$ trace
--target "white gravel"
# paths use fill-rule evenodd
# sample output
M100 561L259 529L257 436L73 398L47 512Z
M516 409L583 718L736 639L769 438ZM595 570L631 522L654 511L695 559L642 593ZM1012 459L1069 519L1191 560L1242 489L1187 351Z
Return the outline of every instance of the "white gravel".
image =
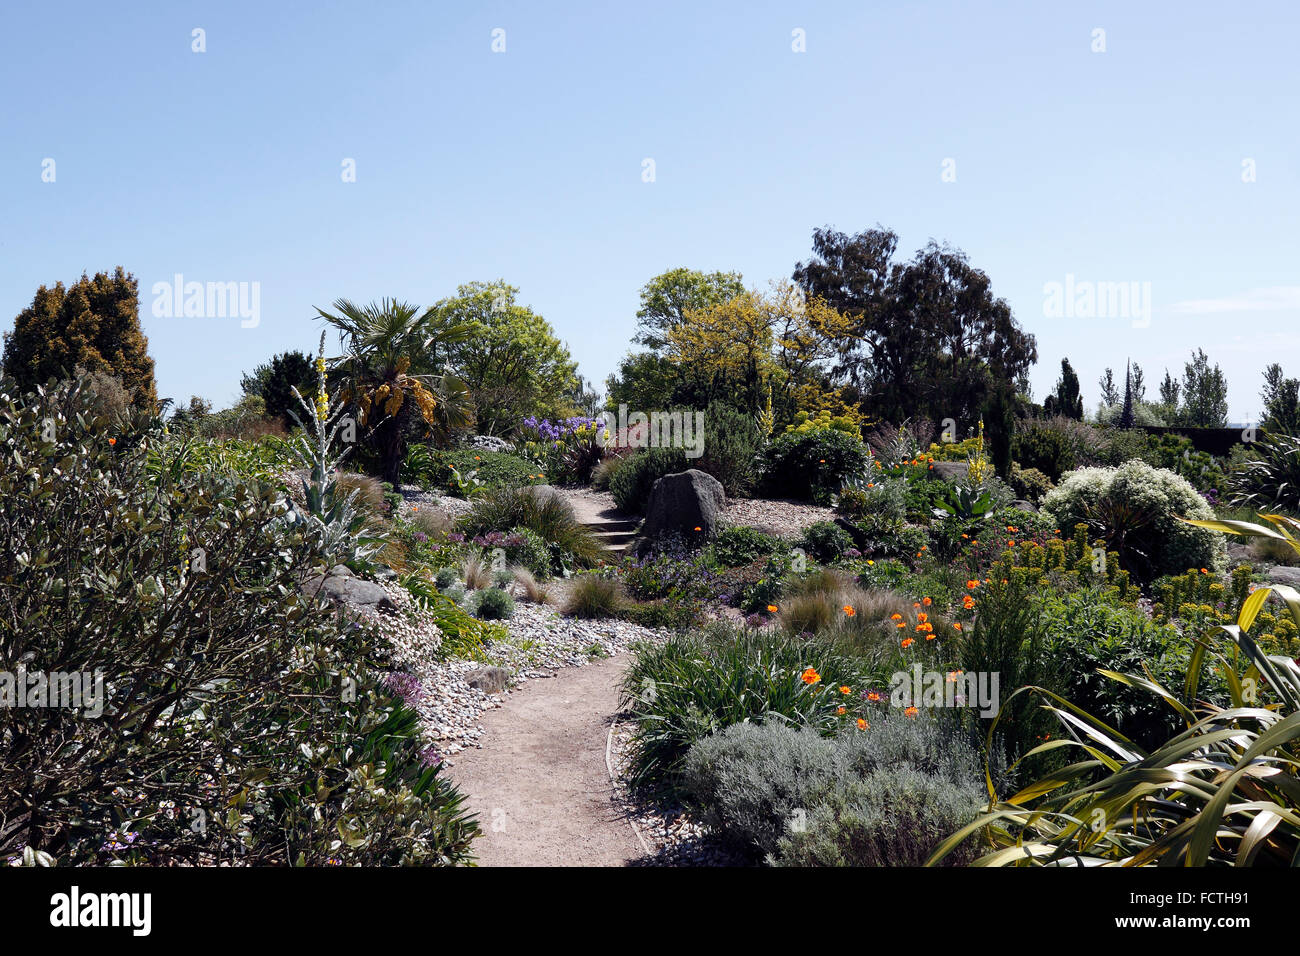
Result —
M403 670L415 677L416 688L406 700L422 717L425 736L438 755L447 757L475 744L483 733L478 719L487 710L501 705L505 697L531 680L552 678L559 668L584 665L629 650L636 641L661 639L665 633L620 620L585 620L565 618L553 608L517 600L513 618L505 622L507 637L487 642L487 661L441 656L441 634L431 618L424 616L401 585L391 582L382 585L399 608L399 615L370 615L394 649L395 658ZM468 685L467 678L470 673L484 666L502 666L512 673L510 686L503 695L490 695Z

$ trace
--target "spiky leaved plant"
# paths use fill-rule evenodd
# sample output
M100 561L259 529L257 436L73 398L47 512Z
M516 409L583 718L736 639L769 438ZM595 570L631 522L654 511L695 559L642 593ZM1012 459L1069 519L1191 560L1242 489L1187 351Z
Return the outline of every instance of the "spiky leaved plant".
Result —
M324 350L326 332L322 332L315 365L317 376L317 390L310 404L294 385L291 390L307 414L310 424L304 424L294 411L289 412L304 431L289 443L289 449L311 476L301 480L309 520L317 525L327 552L331 557L344 562L369 562L386 544L384 537L376 534L367 518L357 506L359 488L346 491L340 487L337 476L340 466L353 449L345 447L336 455L332 450L340 432L355 428L355 424L344 412L344 404L329 395Z

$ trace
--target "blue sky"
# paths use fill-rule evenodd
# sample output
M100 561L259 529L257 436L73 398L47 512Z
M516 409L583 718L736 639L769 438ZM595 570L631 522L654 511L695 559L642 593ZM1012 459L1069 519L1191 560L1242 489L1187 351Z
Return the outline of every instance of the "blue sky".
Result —
M6 328L40 285L122 265L141 280L142 316L162 396L202 395L223 406L237 397L240 373L287 347L312 351L320 332L313 306L392 295L427 305L474 279L506 278L568 343L584 375L601 382L629 346L640 286L669 267L740 270L751 285L788 277L821 224L852 233L879 223L897 230L907 255L933 237L964 249L1040 344L1034 392L1041 400L1070 356L1092 407L1102 367L1141 362L1151 384L1202 346L1228 373L1232 419L1258 415L1261 368L1273 360L1300 376L1300 280L1294 236L1300 205L1295 4L1263 2L1236 9L1208 3L452 3L423 1L367 3L49 3L8 7L0 20L0 315ZM237 318L154 318L151 286L180 272L187 281L260 283L260 324L244 329ZM1046 283L1150 282L1150 319L1045 315ZM191 52L193 29L205 30L206 53ZM355 159L356 182L342 182L342 162ZM505 53L491 51L495 28L505 29ZM42 182L43 160L55 160L55 182ZM806 52L793 51L793 30L804 30ZM1253 160L1256 181L1243 183L1243 161ZM645 158L655 160L654 182L641 178ZM1093 52L1095 29L1105 30L1105 52Z

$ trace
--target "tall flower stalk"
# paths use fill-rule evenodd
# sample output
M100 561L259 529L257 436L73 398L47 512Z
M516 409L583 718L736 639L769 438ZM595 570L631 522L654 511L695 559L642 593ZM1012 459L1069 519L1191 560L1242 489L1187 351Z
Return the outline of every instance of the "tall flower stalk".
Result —
M340 487L337 478L338 468L351 452L351 447L344 447L337 455L332 451L342 431L346 440L350 430L354 435L355 423L344 414L345 404L329 395L327 384L328 378L324 350L326 333L322 332L316 361L317 391L309 403L295 386L292 390L310 420L306 425L291 409L291 414L303 430L288 446L311 477L301 480L308 513L322 534L327 553L336 560L368 562L384 545L384 540L373 533L365 516L357 507L358 489L347 491Z

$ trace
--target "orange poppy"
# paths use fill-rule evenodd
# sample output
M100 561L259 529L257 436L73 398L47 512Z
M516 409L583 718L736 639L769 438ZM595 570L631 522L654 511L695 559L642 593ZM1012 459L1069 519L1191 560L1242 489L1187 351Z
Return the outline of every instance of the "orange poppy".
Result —
M770 604L766 607L769 613L775 613L778 611L778 607L774 604Z
M867 729L869 725L866 720L862 718L858 718L857 723L858 729L863 730Z
M805 684L810 685L820 682L821 678L814 668L809 667L801 674L801 679Z
M914 638L909 637L905 639L900 643L903 648L909 648L914 642Z
M916 717L919 712L918 708L914 705L906 708L905 711L905 715L910 718Z
M849 617L855 616L856 612L854 608L850 605L845 605L842 609L845 615Z

